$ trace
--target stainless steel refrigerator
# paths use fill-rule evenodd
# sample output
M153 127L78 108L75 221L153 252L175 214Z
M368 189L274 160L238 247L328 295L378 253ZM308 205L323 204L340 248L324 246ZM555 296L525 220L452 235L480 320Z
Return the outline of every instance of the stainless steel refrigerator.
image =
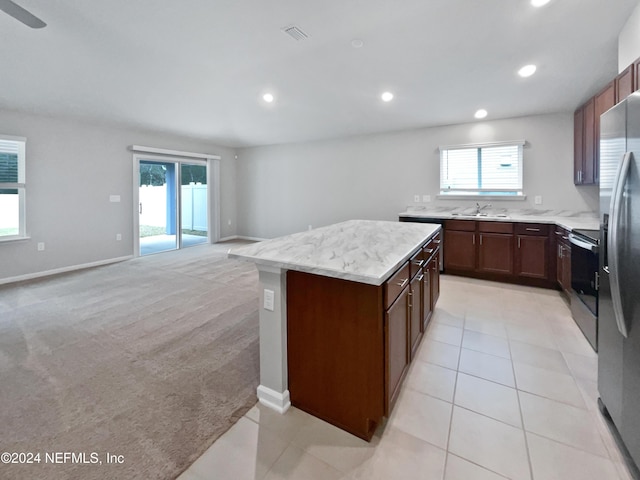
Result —
M637 466L640 462L640 92L632 95L602 115L600 125L600 248L599 273L600 279L598 333L598 388L600 395L599 405L604 413L609 415L614 427L614 432L625 447L634 475L638 475Z

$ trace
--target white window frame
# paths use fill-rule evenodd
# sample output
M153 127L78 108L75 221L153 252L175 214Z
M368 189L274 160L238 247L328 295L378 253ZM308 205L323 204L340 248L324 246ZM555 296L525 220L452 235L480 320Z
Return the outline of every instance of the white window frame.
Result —
M0 242L26 239L28 237L26 233L26 209L25 207L26 201L26 145L27 139L24 137L5 135L0 134L0 140L9 141L20 143L18 150L18 182L0 182L0 190L7 189L18 190L19 206L18 205L19 226L17 235L0 235Z
M492 142L455 145L439 146L439 194L436 198L443 199L474 199L497 200L514 200L518 201L527 199L524 190L523 174L524 166L524 152L525 140L512 140L514 141ZM463 189L447 190L443 188L442 180L443 152L450 150L461 149L479 149L500 146L518 146L520 155L519 184L523 187L520 189L486 189L486 193L482 193L484 189ZM502 192L499 194L492 194L492 192Z

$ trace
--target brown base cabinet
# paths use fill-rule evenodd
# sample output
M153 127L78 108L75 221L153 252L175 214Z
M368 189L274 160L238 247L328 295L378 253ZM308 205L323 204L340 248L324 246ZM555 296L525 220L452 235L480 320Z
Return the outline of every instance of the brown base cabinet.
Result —
M549 225L543 224L465 220L446 220L445 224L444 263L445 271L449 273L501 281L554 288L556 279L550 275L551 265L555 266L555 258L550 255Z
M431 260L430 264L431 298L431 310L433 311L436 303L439 297L440 291L440 260L441 250L440 248L436 248ZM441 241L437 240L438 244Z
M439 268L432 268L439 260L441 233L437 232L403 265L381 286L371 285L297 271L287 271L287 347L289 388L291 404L365 440L370 440L383 417L390 415L409 365L419 345L437 299L439 282Z
M546 280L549 278L549 225L545 224L517 224L516 229L517 236L516 265L516 275L524 277Z
M409 289L405 289L385 314L385 347L386 367L385 376L388 394L385 397L385 413L390 411L396 400L400 390L401 381L403 380L410 362L408 334L408 324L407 319L410 314L409 305Z
M513 274L513 223L491 222L478 222L479 239L478 244L478 266L477 271L482 272L509 275Z
M474 271L476 267L475 230L475 222L463 220L447 220L445 224L444 239L445 247L444 252L444 268L448 271Z
M409 331L410 359L414 358L416 352L423 334L422 321L422 306L421 302L422 290L422 275L416 275L411 281L408 295L409 295L408 315L409 319Z

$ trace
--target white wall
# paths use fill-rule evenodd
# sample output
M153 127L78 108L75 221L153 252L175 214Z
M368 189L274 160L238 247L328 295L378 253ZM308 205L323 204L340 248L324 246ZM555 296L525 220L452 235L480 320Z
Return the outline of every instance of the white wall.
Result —
M237 206L239 235L268 238L329 224L352 218L397 220L397 214L413 203L414 195L430 194L434 200L431 205L470 205L476 202L452 200L435 200L439 190L439 146L469 143L523 139L527 141L524 152L524 190L528 197L526 201L491 201L495 208L533 208L534 195L543 195L543 205L534 208L596 211L598 207L598 187L575 187L573 183L573 113L525 117L355 137L347 139L239 149L237 164Z
M638 58L640 57L640 3L630 16L618 37L618 70L621 72Z
M0 242L0 279L14 277L126 256L133 254L133 155L127 148L133 144L186 151L221 155L221 237L234 235L236 220L235 191L236 179L234 150L199 141L164 134L139 131L42 116L0 111L0 133L27 137L26 176L27 191L26 204L26 224L29 240L10 242ZM121 195L121 203L109 203L110 194ZM37 252L37 242L45 242L45 251ZM115 241L116 233L122 233L122 241Z

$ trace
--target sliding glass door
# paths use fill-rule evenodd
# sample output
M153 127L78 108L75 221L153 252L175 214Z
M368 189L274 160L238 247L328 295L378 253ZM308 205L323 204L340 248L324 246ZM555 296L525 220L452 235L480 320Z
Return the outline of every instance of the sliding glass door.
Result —
M206 243L208 236L208 199L207 168L204 164L182 163L180 166L181 188L181 242L182 246L188 246Z
M139 183L138 196L139 254L144 255L172 250L208 242L209 225L208 202L207 162L184 162L177 160L169 162L153 158L139 158L138 177Z

